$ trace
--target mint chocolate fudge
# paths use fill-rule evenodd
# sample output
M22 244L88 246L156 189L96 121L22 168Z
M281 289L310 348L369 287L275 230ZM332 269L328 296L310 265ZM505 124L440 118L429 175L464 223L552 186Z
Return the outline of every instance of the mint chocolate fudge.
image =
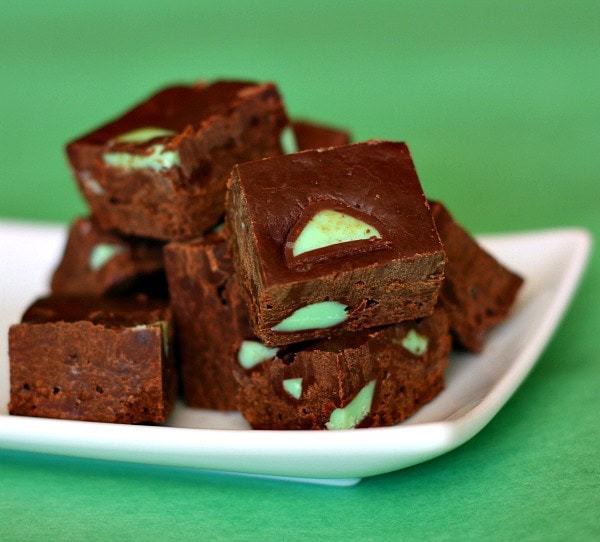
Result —
M445 255L406 144L386 141L370 141L346 146L297 153L236 165L232 171L227 202L227 219L235 266L242 293L248 306L253 332L268 346L288 344L423 317L432 313L443 277Z
M107 232L100 229L94 221L88 218L77 218L71 226L63 256L52 277L51 284L52 293L58 295L92 296L119 295L135 292L145 292L156 297L167 297L166 282L164 271L163 243L154 240L120 235L114 232Z
M217 223L223 214L227 177L234 164L280 153L280 134L288 122L281 98L275 85L228 81L221 81L213 84L179 85L163 89L115 120L69 143L66 150L70 164L95 219L102 229L115 229L124 234L167 240L191 238L199 235Z
M300 345L268 351L259 348L253 358L249 354L245 367L238 366L235 373L240 383L239 409L254 429L323 429L334 430L393 425L402 421L413 414L422 406L433 399L444 388L444 371L448 363L451 345L447 317L443 310L439 309L430 317Z
M126 299L52 296L37 301L25 312L21 323L11 326L9 333L10 393L9 413L15 415L130 424L165 422L172 408L176 397L176 375L172 344L172 313L165 303L141 297Z

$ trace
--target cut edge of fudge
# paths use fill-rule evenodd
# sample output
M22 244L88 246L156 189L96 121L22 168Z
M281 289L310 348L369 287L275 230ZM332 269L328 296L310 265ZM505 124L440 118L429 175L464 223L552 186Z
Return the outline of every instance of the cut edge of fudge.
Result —
M37 300L26 310L21 323L9 327L10 394L9 414L16 415L116 423L162 423L166 420L176 401L176 373L172 345L173 332L171 312L165 302L145 299L117 299L52 296Z
M230 410L236 410L237 383L233 376L233 366L237 349L242 340L252 336L246 309L240 297L225 234L218 232L187 242L173 242L166 245L164 250L166 268L172 307L178 330L177 340L182 384L185 402L191 407Z

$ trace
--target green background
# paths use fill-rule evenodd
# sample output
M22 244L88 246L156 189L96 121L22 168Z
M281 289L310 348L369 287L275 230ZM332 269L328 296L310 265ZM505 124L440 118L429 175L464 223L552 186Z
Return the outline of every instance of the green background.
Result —
M0 19L0 218L67 223L84 209L62 154L64 143L113 116L161 86L174 82L225 77L277 81L291 114L348 127L357 139L388 138L408 141L427 195L444 201L464 225L476 233L579 226L600 235L600 2L508 1L241 2L221 1L4 2ZM0 450L0 540L200 539L429 540L590 540L600 538L600 379L599 340L600 263L596 250L575 301L533 373L491 424L470 442L446 456L403 471L364 480L356 488L336 489L214 475L189 471L51 457Z

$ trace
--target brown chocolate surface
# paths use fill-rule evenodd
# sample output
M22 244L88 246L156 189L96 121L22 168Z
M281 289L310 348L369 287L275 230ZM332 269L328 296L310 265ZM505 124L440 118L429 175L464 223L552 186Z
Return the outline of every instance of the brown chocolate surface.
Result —
M170 312L164 303L142 300L118 300L51 297L39 300L26 311L21 324L11 326L9 333L10 387L9 414L18 415L119 423L153 423L165 421L175 402L176 386L174 360L170 344L172 333Z
M373 141L320 151L309 151L237 165L233 170L228 199L228 219L236 267L251 316L254 332L268 345L284 344L331 335L332 329L278 334L270 329L298 308L325 300L338 301L348 306L349 318L334 330L347 331L420 317L432 313L442 277L445 256L429 209L407 147L402 143ZM353 208L368 223L378 224L385 249L348 251L348 243L327 247L322 258L300 269L290 266L285 257L288 236L309 206Z
M164 274L164 264L162 252L163 243L140 238L121 236L115 233L101 231L90 218L78 218L70 227L68 239L63 256L53 275L51 283L52 293L58 295L90 296L121 295L129 292L144 291L156 296L166 294L166 280ZM105 249L114 254L99 265L94 263L94 251Z
M311 345L294 345L280 351L275 358L261 363L250 370L236 368L236 375L240 382L239 409L252 426L257 429L325 429L333 411L348 405L368 382L375 380L375 389L371 409L357 427L371 427L392 425L406 419L425 403L433 399L442 390L451 342L448 332L448 321L444 312L438 310L431 317L315 342ZM411 352L401 344L411 330L428 339L427 349L418 355ZM299 398L292 397L283 387L283 380L302 378L302 392Z
M509 270L483 249L467 231L455 222L448 210L440 202L432 202L431 206L434 219L447 255L446 276L440 292L439 303L449 313L450 327L459 344L468 349L477 352L483 350L486 332L493 326L506 319L513 305L519 290L523 283L523 279L515 273Z
M224 81L210 85L178 86L164 89L119 118L68 144L67 154L78 183L95 219L104 230L116 229L123 234L167 240L192 238L206 231L219 221L224 211L225 186L229 172L234 164L280 153L279 134L288 121L278 91L274 85ZM108 164L102 159L106 153L125 153L144 156L152 153L152 145L163 144L165 152L178 152L180 163L164 169L141 168L133 169ZM175 134L137 143L115 141L118 136L147 126L172 130Z
M236 280L233 274L233 265L228 249L226 238L223 233L216 233L188 242L169 243L165 248L165 259L172 305L177 324L179 352L184 397L187 404L192 407L231 410L236 409L237 383L233 376L233 366L236 354L242 340L252 337L246 308L240 297Z

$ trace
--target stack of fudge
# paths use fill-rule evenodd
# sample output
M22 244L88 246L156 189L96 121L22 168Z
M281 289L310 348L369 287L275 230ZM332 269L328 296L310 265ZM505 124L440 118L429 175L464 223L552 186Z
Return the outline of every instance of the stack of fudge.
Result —
M73 221L62 260L53 274L50 295L35 302L9 331L10 414L120 423L164 423L180 393L188 407L240 411L254 429L344 429L392 425L402 421L441 392L452 347L481 352L487 331L507 317L523 280L485 252L440 203L426 200L406 143L374 140L352 144L346 131L308 122L290 121L276 85L222 81L166 88L113 121L68 144L68 160L91 213Z

